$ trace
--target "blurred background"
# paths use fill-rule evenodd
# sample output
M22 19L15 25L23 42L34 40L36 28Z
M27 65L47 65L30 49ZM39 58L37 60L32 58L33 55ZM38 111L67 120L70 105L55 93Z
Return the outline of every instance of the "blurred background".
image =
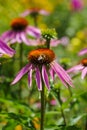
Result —
M51 28L55 28L58 38L62 40L61 45L58 45L55 49L55 47L52 48L55 52L57 59L62 66L66 69L77 64L84 57L86 57L86 55L81 57L78 56L78 52L82 49L86 47L87 47L87 0L77 0L77 4L74 3L73 0L0 0L0 35L7 30L9 30L11 21L13 18L20 17L23 12L28 9L33 8L39 8L47 11L50 13L48 16L38 15L38 28L42 29ZM20 100L19 94L18 87L19 89L19 84L14 85L16 86L11 86L10 84L15 76L19 70L19 61L18 57L19 55L17 52L16 56L16 61L14 65L14 72L11 70L13 69L12 62L13 59L8 59L3 60L2 66L0 63L0 120L0 129L3 130L38 130L40 126L39 117L40 119L40 94L37 90L37 89L36 85L34 80L32 88L28 88L27 80L27 76L24 77L22 81L22 97ZM87 121L86 117L87 109L87 78L82 81L81 79L81 75L77 75L75 76L77 77L73 76L73 80L75 85L74 89L69 90L64 87L58 79L58 84L57 82L57 78L55 82L54 88L57 89L61 88L61 96L64 103L63 106L64 112L65 110L66 119L69 124L69 128L66 128L66 130L71 130L71 125L73 130L87 130ZM56 95L53 91L50 95L49 92L46 92L46 100L47 104L46 109L47 112L46 117L47 122L46 123L46 130L63 130L57 126L62 124L63 121L61 115L61 111L60 106L56 99ZM24 60L23 64L25 65L27 62L27 57L28 51L29 51L35 48L36 47L31 47L27 48L24 44ZM34 22L31 16L29 15L25 17L28 21L30 25L34 26ZM19 50L19 46L13 46L14 50L15 48L18 53ZM51 101L55 101L53 106ZM72 102L71 106L70 107L71 100ZM50 118L52 118L51 122Z

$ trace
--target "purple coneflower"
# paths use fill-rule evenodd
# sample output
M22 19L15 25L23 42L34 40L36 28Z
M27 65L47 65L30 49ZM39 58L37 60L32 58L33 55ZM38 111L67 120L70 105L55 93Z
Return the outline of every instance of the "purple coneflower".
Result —
M5 55L12 57L15 53L15 50L14 50L8 46L7 47L6 43L4 43L0 38L0 56L1 58L4 54Z
M71 6L72 10L77 11L81 10L81 8L82 10L84 6L83 1L84 0L71 0Z
M85 59L81 60L80 64L77 65L67 70L68 73L74 72L78 72L78 71L82 72L81 77L83 80L84 78L87 74L87 58L83 58Z
M38 8L31 8L27 10L22 13L21 16L24 17L28 15L35 16L39 14L42 15L49 15L49 12L45 10Z
M5 42L9 42L11 44L18 42L19 43L24 43L28 45L31 45L31 40L29 40L28 36L32 36L33 38L36 37L34 38L39 38L40 34L40 30L35 27L31 26L28 25L28 21L25 19L20 17L18 18L13 19L11 23L11 27L12 29L7 31L3 33L1 37Z
M48 89L49 91L50 87L48 76L48 72L52 78L53 80L54 78L54 74L58 74L57 75L65 86L68 87L68 85L71 86L73 86L72 81L70 77L67 73L55 60L55 55L53 51L49 49L44 48L42 49L37 49L30 52L28 56L29 62L28 64L21 69L12 83L12 85L18 82L23 76L24 75L27 73L28 73L28 82L30 87L32 84L32 73L34 70L36 78L34 79L36 79L36 83L38 87L38 91L39 89L41 92L42 88L42 83L43 81L45 85Z
M82 55L87 54L87 48L85 48L81 50L78 54L79 56Z

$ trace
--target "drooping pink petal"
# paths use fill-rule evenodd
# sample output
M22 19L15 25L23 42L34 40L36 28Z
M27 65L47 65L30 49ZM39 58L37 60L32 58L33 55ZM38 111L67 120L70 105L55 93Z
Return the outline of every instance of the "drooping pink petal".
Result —
M81 50L78 54L80 56L86 54L87 54L87 48L85 48Z
M50 77L51 75L52 80L54 80L54 74L55 74L53 69L51 67L49 71L50 73Z
M32 39L25 38L27 37L25 33L23 32L21 32L21 38L24 43L29 46L34 46L38 45L38 41L40 40L36 39L38 40Z
M52 69L54 70L57 75L64 85L65 86L68 88L68 85L63 76L54 66L55 65L51 64Z
M21 38L23 42L27 45L29 45L29 41L26 37L26 34L23 32L21 32Z
M38 91L39 89L41 92L42 88L42 84L40 71L38 67L36 67L36 82L38 87Z
M40 38L41 33L40 29L37 28L32 26L28 26L26 29L26 30L28 34L37 38Z
M12 29L11 32L11 36L10 34L7 40L9 41L15 37L16 33L16 31L15 33Z
M7 34L7 32L3 33L1 37L3 41L8 42L12 39L14 38L15 32L11 30L9 30Z
M5 32L1 35L1 39L3 40L10 36L12 33L12 32L13 31L9 30Z
M24 17L30 14L31 12L28 10L27 10L20 15L23 17Z
M13 44L17 42L16 37L16 32L12 31L13 33L12 32L12 37L11 37L7 40L11 43L9 44Z
M11 84L11 85L15 84L28 72L31 68L31 64L28 64L22 68L17 75Z
M13 56L15 54L15 50L14 50L8 46L6 45L8 44L4 43L0 38L0 53L10 55L8 56Z
M32 85L32 67L28 73L28 83L31 88Z
M53 64L53 68L55 68L56 72L60 73L60 74L62 77L62 79L63 77L66 82L68 84L73 87L72 79L70 77L64 69L58 64L54 61L53 60L52 66Z
M10 40L11 45L12 44L16 43L16 38L12 38L14 39Z
M40 10L39 13L39 14L44 15L49 15L50 13L49 12L44 10Z
M21 37L19 36L21 36L21 32L17 32L16 35L16 37L15 38L18 43L22 43Z
M49 91L50 89L50 88L48 76L45 66L43 64L42 69L42 77L44 82L48 89Z
M70 77L66 71L58 64L55 62L55 64L60 73L62 73L65 80L70 86L74 87L72 81L71 77Z
M82 73L81 78L84 79L85 75L86 77L87 71L87 67L85 67L82 71Z
M78 65L77 65L67 70L67 73L76 72L83 69L85 67L80 64Z

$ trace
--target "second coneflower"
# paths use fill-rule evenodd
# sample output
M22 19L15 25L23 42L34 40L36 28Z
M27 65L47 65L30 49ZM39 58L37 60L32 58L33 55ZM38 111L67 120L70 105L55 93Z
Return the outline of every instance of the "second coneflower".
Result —
M17 43L15 42L20 43L24 43L28 45L33 45L31 43L31 39L30 41L29 36L33 38L39 38L40 36L40 30L37 28L33 26L28 25L28 21L24 18L20 17L16 18L14 18L11 22L10 27L11 25L11 29L5 32L1 35L1 37L5 42L9 42L10 44Z
M24 16L30 15L33 19L34 21L34 25L37 26L38 26L38 17L39 15L43 15L46 16L47 14L47 17L50 13L47 11L46 10L34 7L35 8L31 8L29 9L24 11L21 15L22 17L26 17Z
M49 49L47 49L43 48L45 49L40 49L32 50L28 55L28 57L29 63L21 69L17 75L12 83L12 85L16 83L27 73L28 73L28 82L30 87L32 84L32 73L34 70L35 74L36 78L35 78L37 86L38 86L38 90L40 90L41 92L42 88L42 83L43 81L45 85L49 90L50 88L50 86L48 76L48 72L52 78L52 79L54 78L54 74L58 74L57 75L65 86L67 87L69 86L73 86L72 81L70 77L67 73L55 60L55 55L53 51Z
M47 11L43 9L37 8L31 8L27 10L22 13L21 16L24 17L28 15L34 16L41 15L47 15L51 14Z
M67 70L68 73L71 73L76 72L74 73L78 72L82 72L81 77L83 80L87 74L87 58L83 58L85 59L82 59L80 63L77 65Z

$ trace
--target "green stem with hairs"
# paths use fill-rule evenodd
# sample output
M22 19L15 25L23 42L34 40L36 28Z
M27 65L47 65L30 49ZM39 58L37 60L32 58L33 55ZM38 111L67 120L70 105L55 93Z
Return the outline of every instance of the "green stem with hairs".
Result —
M49 50L50 48L50 39L46 39L46 45Z
M45 118L44 120L45 116L45 92L44 83L42 81L42 85L41 98L41 121L40 130L44 130L44 122Z
M45 114L45 92L44 83L41 75L42 85L41 98L41 121L40 130L44 130L44 126ZM47 47L49 50L50 46L50 40L47 40ZM40 70L41 70L41 69L40 68Z

